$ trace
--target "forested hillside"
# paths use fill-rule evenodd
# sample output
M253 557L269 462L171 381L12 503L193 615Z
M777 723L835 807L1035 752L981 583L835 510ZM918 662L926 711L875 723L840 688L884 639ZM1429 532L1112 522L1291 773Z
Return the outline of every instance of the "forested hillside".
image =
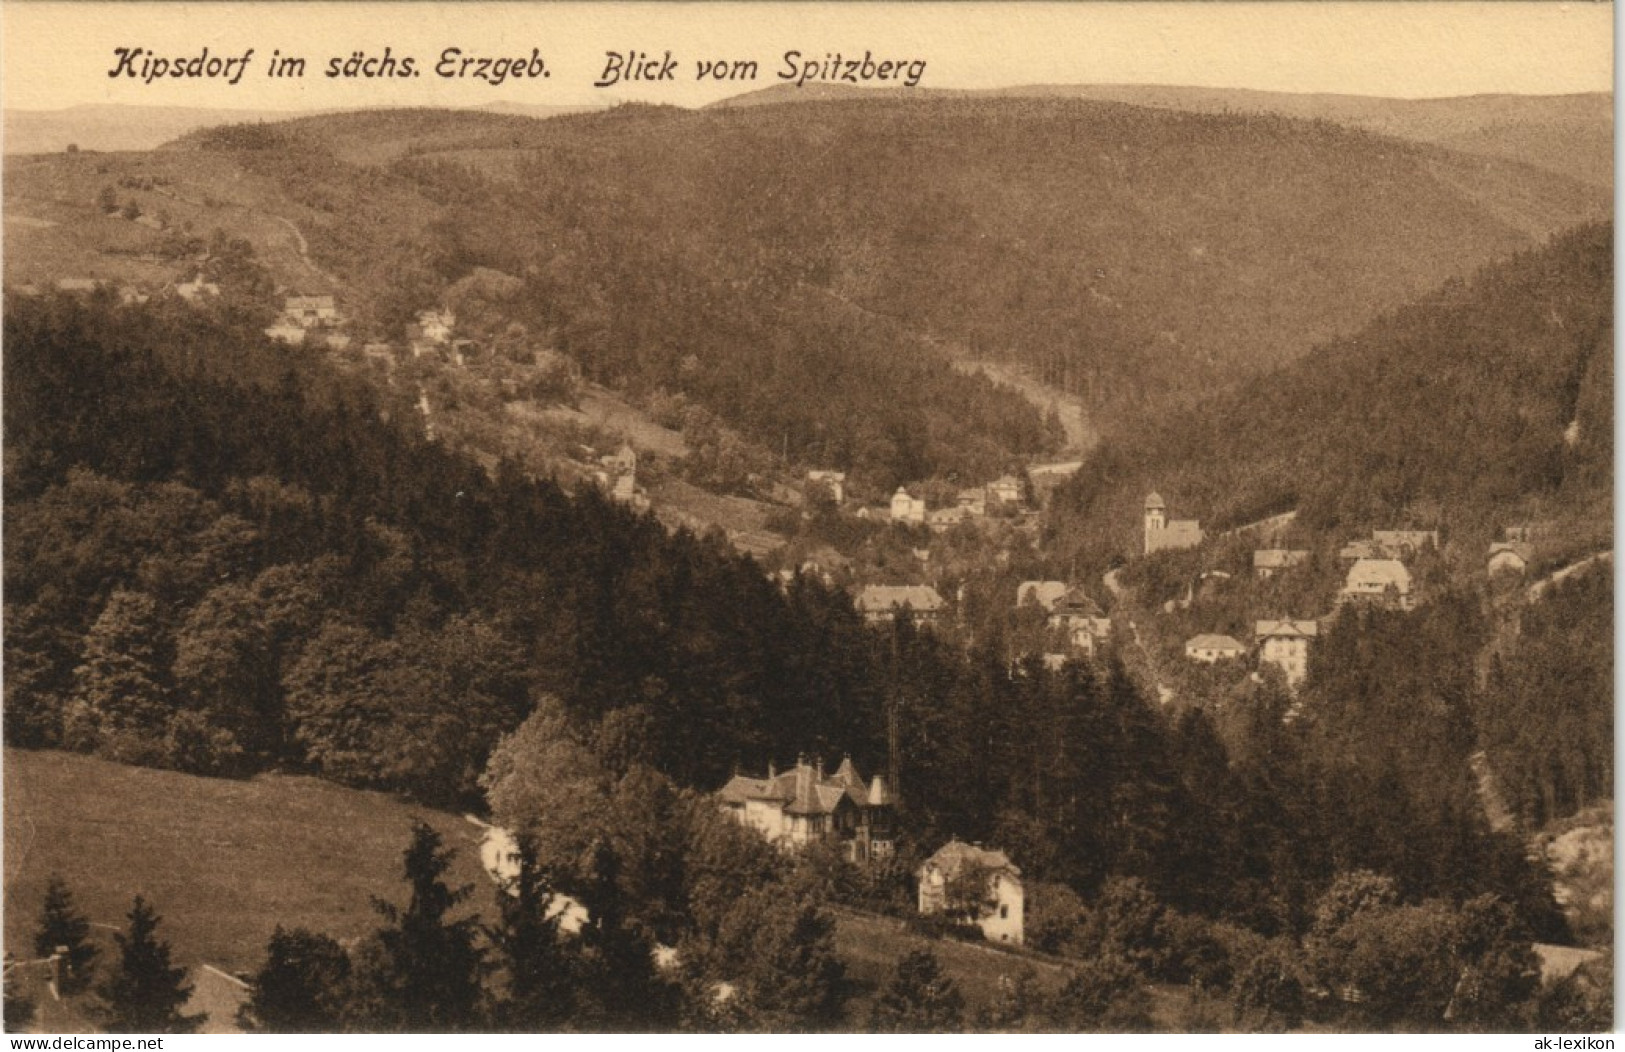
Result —
M227 157L297 201L312 249L387 331L480 265L524 280L511 314L581 362L589 377L642 392L665 388L697 398L767 447L801 462L855 469L882 485L929 475L988 470L1002 454L1036 453L1054 440L1024 405L944 369L943 352L1025 363L1040 379L1079 395L1107 427L1298 356L1315 341L1351 331L1378 312L1570 223L1607 214L1607 195L1552 173L1275 115L1195 115L1081 100L944 98L923 102L865 99L691 112L638 106L541 122L429 112L345 115L198 133L177 146Z
M1386 315L1354 336L1320 346L1303 361L1189 410L1148 421L1136 434L1107 440L1062 493L1057 518L1066 543L1098 560L1136 549L1141 500L1153 490L1212 528L1226 528L1297 508L1301 527L1353 536L1361 528L1439 528L1481 551L1498 526L1553 519L1576 552L1607 544L1611 532L1613 416L1612 224L1584 227Z
M1204 714L1174 723L1148 708L1117 667L1011 671L998 639L965 654L921 631L870 632L843 595L804 579L780 596L755 566L716 540L673 535L586 492L572 496L503 468L492 478L459 457L379 420L371 394L322 367L195 316L51 298L8 304L6 718L11 742L69 747L131 762L224 774L280 765L441 801L469 799L491 749L546 696L558 697L567 733L611 773L646 764L696 789L720 785L733 766L848 751L865 771L888 768L922 843L950 832L996 840L1019 852L1033 876L1090 889L1111 874L1138 876L1179 906L1285 925L1325 881L1417 823L1454 823L1461 852L1500 852L1453 791L1407 781L1421 812L1386 812L1390 836L1349 840L1316 809L1278 810L1307 791L1247 782L1244 766L1232 769ZM1463 892L1458 874L1483 873L1491 888L1524 886L1501 865L1445 865L1437 851L1416 871L1380 859L1414 894ZM1277 840L1293 851L1237 869L1232 845ZM1225 801L1224 784L1256 802ZM1308 764L1342 762L1337 748ZM1257 762L1280 762L1273 746Z

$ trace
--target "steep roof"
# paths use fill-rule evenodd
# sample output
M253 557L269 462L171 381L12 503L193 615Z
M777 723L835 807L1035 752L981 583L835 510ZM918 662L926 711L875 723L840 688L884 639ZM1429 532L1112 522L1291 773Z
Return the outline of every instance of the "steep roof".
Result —
M1375 541L1367 540L1352 540L1340 550L1338 558L1348 560L1374 558L1380 555L1380 547Z
M887 612L896 607L906 606L917 613L930 613L939 611L945 603L933 587L921 585L869 585L860 590L856 600L856 606L860 612L869 613Z
M1167 506L1159 494L1154 491L1146 497L1144 506L1147 510L1154 509L1165 509Z
M765 800L779 803L791 814L826 814L834 812L845 799L857 807L873 807L891 803L884 781L878 774L867 788L860 774L848 756L832 775L820 777L815 766L805 761L769 778L756 778L734 775L716 796L725 804L743 806L748 800Z
M1255 634L1256 638L1309 638L1318 636L1318 623L1314 620L1261 620L1256 623Z
M1409 593L1411 586L1411 574L1398 559L1357 559L1349 571L1346 580L1345 591L1381 591L1392 585L1402 594Z
M1168 549L1186 549L1199 546L1205 538L1198 520L1169 520L1162 530L1146 530L1147 549L1152 552Z
M1307 559L1310 553L1306 550L1262 549L1254 551L1253 562L1254 568L1271 569L1282 569L1298 565Z
M924 866L934 866L940 869L950 878L966 865L979 865L991 870L1004 871L1016 876L1021 872L1003 851L984 848L960 841L956 838L951 840L925 861Z
M1055 606L1068 592L1068 586L1062 581L1034 581L1022 581L1017 588L1017 605L1023 605L1030 597L1047 611L1053 610Z
M1375 543L1386 548L1410 548L1419 549L1428 544L1438 545L1438 532L1433 530L1374 530L1371 537Z
M842 758L842 762L830 779L831 783L840 785L845 788L863 790L864 783L849 755Z
M1101 608L1081 587L1072 587L1052 606L1052 612L1059 615L1064 615L1098 617L1101 613Z
M1244 651L1246 647L1229 635L1209 634L1200 634L1187 641L1186 650L1232 650L1238 652Z
M788 773L792 779L788 790L782 789L780 784L785 776L780 776L770 779L762 779L736 775L720 790L718 795L725 803L742 805L749 799L793 799L793 771Z

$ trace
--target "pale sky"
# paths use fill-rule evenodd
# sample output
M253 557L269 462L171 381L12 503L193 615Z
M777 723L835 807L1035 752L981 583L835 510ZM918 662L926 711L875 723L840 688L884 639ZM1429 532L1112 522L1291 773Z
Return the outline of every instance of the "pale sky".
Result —
M0 7L3 96L7 109L52 109L94 103L290 110L385 105L586 104L635 99L691 106L777 83L785 51L799 50L805 60L837 52L848 58L926 60L922 87L976 88L1045 83L1171 84L1431 98L1493 92L1544 94L1612 90L1612 4L1601 3L1452 2L728 4L342 3L68 3L9 0ZM119 48L141 48L163 59L234 58L255 50L239 81L164 78L149 84L127 76L109 77ZM480 56L541 54L551 76L493 84L438 76L434 67L449 46ZM594 88L610 51L665 54L677 58L676 81ZM359 50L380 57L387 46L396 58L414 56L419 76L389 80L326 78L327 61ZM754 83L706 83L695 80L697 59L755 60L760 75ZM273 51L308 60L303 78L271 79L266 68Z

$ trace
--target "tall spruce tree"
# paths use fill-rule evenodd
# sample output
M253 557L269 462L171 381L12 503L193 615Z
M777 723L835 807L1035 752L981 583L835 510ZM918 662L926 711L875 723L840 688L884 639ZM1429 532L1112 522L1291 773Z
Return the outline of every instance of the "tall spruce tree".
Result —
M881 996L874 1004L870 1019L871 1030L883 1033L945 1033L961 1031L964 1021L964 1000L953 980L943 974L938 959L930 950L913 950L898 960L894 973Z
M39 956L46 957L61 952L65 956L60 993L67 995L84 989L90 977L100 950L89 941L90 927L88 919L78 912L67 884L59 875L53 874L49 880L38 927L34 939L34 949Z
M300 928L285 930L278 924L267 946L267 960L253 978L249 1000L239 1009L238 1020L246 1029L274 1033L309 1033L336 1032L342 1027L345 987L351 964L342 947L332 938Z
M128 916L128 931L114 934L121 954L118 970L97 989L106 1006L106 1030L117 1033L194 1033L207 1017L205 1013L186 1015L181 1010L191 996L193 986L185 980L185 969L172 966L170 945L156 937L156 929L161 920L142 897L137 895Z
M573 1015L575 955L560 939L559 916L553 909L552 876L538 860L534 841L528 836L520 838L517 855L518 873L498 891L499 925L486 928L486 935L496 954L496 962L503 974L506 986L494 1005L491 1022L496 1029L519 1031L551 1031L563 1028Z
M404 877L411 887L411 896L405 908L375 898L372 905L387 923L376 931L370 950L359 963L359 987L364 991L358 1024L368 1029L408 1032L446 1032L466 1030L476 1025L484 954L476 943L477 917L452 920L449 915L471 893L471 886L450 887L442 880L456 852L443 847L441 835L423 821L414 824L412 841L404 854Z

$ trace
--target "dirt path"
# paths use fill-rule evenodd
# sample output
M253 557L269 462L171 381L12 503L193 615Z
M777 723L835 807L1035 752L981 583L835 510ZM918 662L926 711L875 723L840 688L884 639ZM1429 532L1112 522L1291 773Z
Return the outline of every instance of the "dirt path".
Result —
M1600 561L1611 561L1613 556L1612 549L1590 555L1564 566L1529 586L1526 592L1527 600L1532 601L1539 600L1554 585Z
M1009 363L975 358L966 348L952 341L944 341L916 331L903 319L873 311L823 286L804 285L863 315L880 318L909 330L946 357L955 370L967 375L980 374L996 384L1015 390L1042 412L1056 411L1066 435L1067 445L1058 455L1064 458L1086 453L1098 444L1100 436L1090 424L1082 400L1060 389L1049 386L1034 378L1021 366Z
M1075 396L1045 384L1029 375L1022 367L1008 363L963 357L946 347L955 370L968 374L981 374L996 384L1013 389L1046 414L1052 409L1056 411L1066 436L1067 445L1062 455L1077 455L1087 452L1099 443L1099 434L1089 423L1082 401Z
M1517 826L1516 817L1506 804L1499 788L1499 784L1484 751L1480 750L1469 758L1470 767L1475 778L1478 797L1492 831L1499 833L1514 832Z

